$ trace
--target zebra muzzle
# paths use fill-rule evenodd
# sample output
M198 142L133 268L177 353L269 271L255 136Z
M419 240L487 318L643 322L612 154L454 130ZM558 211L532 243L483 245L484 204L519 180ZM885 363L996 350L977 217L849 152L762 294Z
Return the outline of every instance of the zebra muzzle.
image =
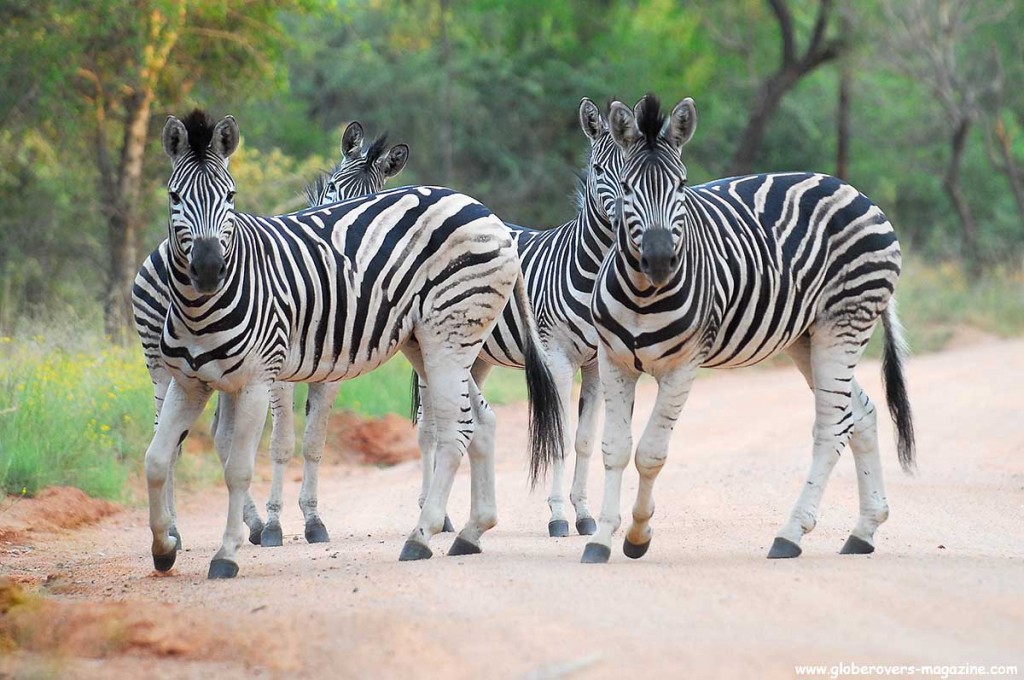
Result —
M219 240L210 238L202 238L195 241L192 248L188 273L193 286L200 294L211 294L218 290L226 277L227 269L223 251Z
M641 271L656 288L666 284L678 268L679 262L671 232L667 229L656 228L645 231L642 239L640 265Z

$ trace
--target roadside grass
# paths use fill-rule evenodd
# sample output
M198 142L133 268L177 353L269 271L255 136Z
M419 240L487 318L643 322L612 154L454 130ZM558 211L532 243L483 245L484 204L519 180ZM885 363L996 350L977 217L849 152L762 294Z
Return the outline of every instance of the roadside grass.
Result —
M141 478L143 456L152 435L152 387L138 347L110 347L94 332L54 332L0 339L0 494L29 495L48 485L73 485L96 497L132 501L132 481ZM913 351L918 354L942 349L965 326L1002 337L1024 334L1024 271L995 267L971 282L955 264L931 264L909 259L898 289L900 311ZM401 355L370 374L343 383L335 406L368 416L409 415L411 367ZM208 435L213 399L185 449L198 455L184 455L176 468L176 481L183 484L207 484L222 477ZM525 400L523 372L496 368L485 384L485 395L493 405ZM302 435L305 386L298 386L296 427ZM880 356L880 330L868 348L868 356Z

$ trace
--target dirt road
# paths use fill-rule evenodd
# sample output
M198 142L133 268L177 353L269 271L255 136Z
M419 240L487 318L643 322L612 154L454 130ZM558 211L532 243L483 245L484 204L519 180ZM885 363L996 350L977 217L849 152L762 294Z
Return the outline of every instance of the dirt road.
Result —
M585 538L547 539L545 492L526 489L523 406L499 408L498 527L484 537L484 555L446 558L451 535L435 537L433 560L399 564L398 552L417 515L418 463L383 470L332 465L321 476L321 506L333 543L311 547L302 540L296 478L286 485L285 546L271 550L249 546L240 553L241 575L234 581L208 582L205 571L219 541L227 495L220 486L182 499L179 525L187 548L169 577L151 571L146 515L134 508L75 532L32 535L30 551L2 554L1 574L40 579L60 603L62 658L19 651L0 663L0 673L29 670L86 677L182 677L218 672L218 677L625 677L794 677L796 664L1017 664L1024 667L1024 340L991 342L911 360L909 378L918 435L920 471L912 478L899 473L889 421L879 423L892 517L879 531L874 556L836 555L858 515L853 461L844 454L827 491L818 528L803 540L804 555L797 560L769 561L764 555L799 492L809 461L812 398L792 367L715 373L701 376L674 437L670 458L656 486L655 537L648 556L634 563L616 549L608 565L579 565ZM120 622L115 636L133 641L102 661L77 657L108 653L92 632L74 644L77 626L95 626L106 618ZM468 509L468 474L464 463L449 507L457 527ZM872 396L881 398L878 364L867 361L857 375ZM654 400L654 384L643 384L634 425L638 431ZM603 471L597 452L591 474L591 508L600 506ZM636 471L628 467L622 505L626 517L636 487ZM266 498L266 481L256 483L257 498Z

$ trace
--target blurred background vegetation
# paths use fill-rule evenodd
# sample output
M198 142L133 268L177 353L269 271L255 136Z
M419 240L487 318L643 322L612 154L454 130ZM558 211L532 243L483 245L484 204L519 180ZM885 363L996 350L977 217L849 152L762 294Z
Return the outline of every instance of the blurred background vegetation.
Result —
M202 106L218 117L231 112L239 121L244 144L232 163L241 211L273 214L302 207L301 187L337 157L341 130L352 119L411 146L411 160L400 182L450 185L481 200L507 221L538 227L559 225L573 216L574 175L588 146L575 117L580 98L635 100L648 90L671 102L693 95L699 108L699 130L684 154L693 183L744 172L809 169L843 176L874 199L892 218L908 260L901 292L904 319L918 348L937 349L963 324L1006 336L1024 330L1024 192L1021 166L1024 154L1024 5L1016 0L517 0L203 0L0 0L0 339L0 485L11 490L12 441L34 442L24 389L73 372L60 361L83 366L81 390L149 398L126 300L140 262L165 237L167 160L160 150L159 131L166 115ZM150 430L141 404L101 412L76 403L67 427L91 437L98 450L139 458ZM406 398L405 372L394 369L367 390ZM117 429L133 421L134 443L122 446ZM54 435L55 449L67 449L68 435ZM371 412L358 397L350 405Z

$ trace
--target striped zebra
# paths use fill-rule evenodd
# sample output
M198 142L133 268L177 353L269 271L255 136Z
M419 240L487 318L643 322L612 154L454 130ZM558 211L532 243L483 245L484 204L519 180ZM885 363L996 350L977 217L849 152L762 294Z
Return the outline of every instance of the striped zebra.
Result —
M616 101L609 110L610 133L625 155L618 185L616 243L602 267L591 306L600 338L599 361L606 406L603 452L607 480L598 531L583 553L582 562L607 562L613 533L620 526L619 502L623 469L631 456L631 416L637 379L643 372L655 376L658 386L656 404L634 454L640 484L622 551L635 559L646 553L652 537L653 483L666 459L669 440L699 367L729 368L751 365L784 351L792 357L814 394L815 414L811 471L792 513L774 540L768 558L797 557L802 536L813 529L826 481L843 448L849 442L858 474L860 518L841 552L870 553L874 548L874 532L889 517L878 448L876 407L856 381L853 371L880 316L886 335L882 367L890 413L896 425L899 461L906 471L914 464L914 436L902 365L905 349L892 295L900 271L901 253L893 228L879 208L851 186L826 174L784 173L736 177L688 188L680 151L696 129L696 111L692 99L680 101L666 118L656 97L647 94L633 110Z
M590 300L600 266L614 239L609 215L613 202L602 203L600 196L609 194L612 187L599 193L598 186L615 180L621 155L608 130L607 121L593 101L584 97L578 111L580 125L591 143L585 171L578 187L578 214L573 220L553 229L537 230L506 223L517 244L530 299L551 371L563 405L571 402L574 375L580 369L582 377L575 442L576 461L570 496L576 515L575 527L580 535L590 535L597 529L587 503L587 478L600 398L600 384L597 367L597 336L590 315ZM471 370L478 385L482 385L494 365L524 368L526 328L516 308L508 306ZM565 514L564 461L557 457L552 464L553 474L548 502L551 514L547 532L553 537L567 537L570 528ZM432 437L429 427L420 426L420 449L424 452L422 501L430 482ZM570 413L566 408L562 428L567 437L571 432Z
M402 143L388 149L385 134L364 149L364 129L357 120L347 125L341 139L341 160L330 170L317 176L305 191L309 206L314 207L380 191L386 182L400 173L408 159L409 147ZM166 239L145 261L137 275L132 290L135 326L140 338L147 367L153 383L157 420L171 377L160 354L160 340L169 305L168 274L168 243ZM283 534L279 520L284 472L294 453L295 445L293 409L295 382L274 382L271 394L272 431L270 442L272 465L272 486L267 505L268 521L264 525L254 502L248 492L243 514L245 523L250 527L249 541L266 547L283 545ZM305 521L305 537L309 543L329 541L329 535L317 511L317 473L326 435L327 420L340 383L320 383L311 386L306 404L307 417L303 442L304 473L299 502ZM217 436L219 416L215 413L212 426L215 445L223 465L227 455L227 443ZM181 541L174 523L173 472L172 466L168 504L172 519L172 533Z
M402 551L401 560L430 558L429 538L440 529L454 475L463 453L469 453L472 480L470 517L448 554L478 553L481 535L496 523L493 462L494 416L469 373L473 362L510 296L528 318L530 314L515 247L502 223L477 201L442 187L406 187L283 216L262 217L234 211L235 184L227 164L239 141L238 126L230 115L216 124L200 110L182 120L168 117L161 142L173 165L167 187L169 200L168 261L170 303L159 347L171 377L155 433L145 457L154 566L161 572L172 568L178 548L166 496L173 455L215 389L224 401L217 430L228 450L223 470L230 497L223 541L210 564L208 578L231 578L237 574L236 553L243 540L242 513L273 381L336 382L370 372L401 350L424 379L438 443L436 472L418 521ZM561 454L560 404L536 334L529 340L527 380L531 398L531 454L541 462Z

